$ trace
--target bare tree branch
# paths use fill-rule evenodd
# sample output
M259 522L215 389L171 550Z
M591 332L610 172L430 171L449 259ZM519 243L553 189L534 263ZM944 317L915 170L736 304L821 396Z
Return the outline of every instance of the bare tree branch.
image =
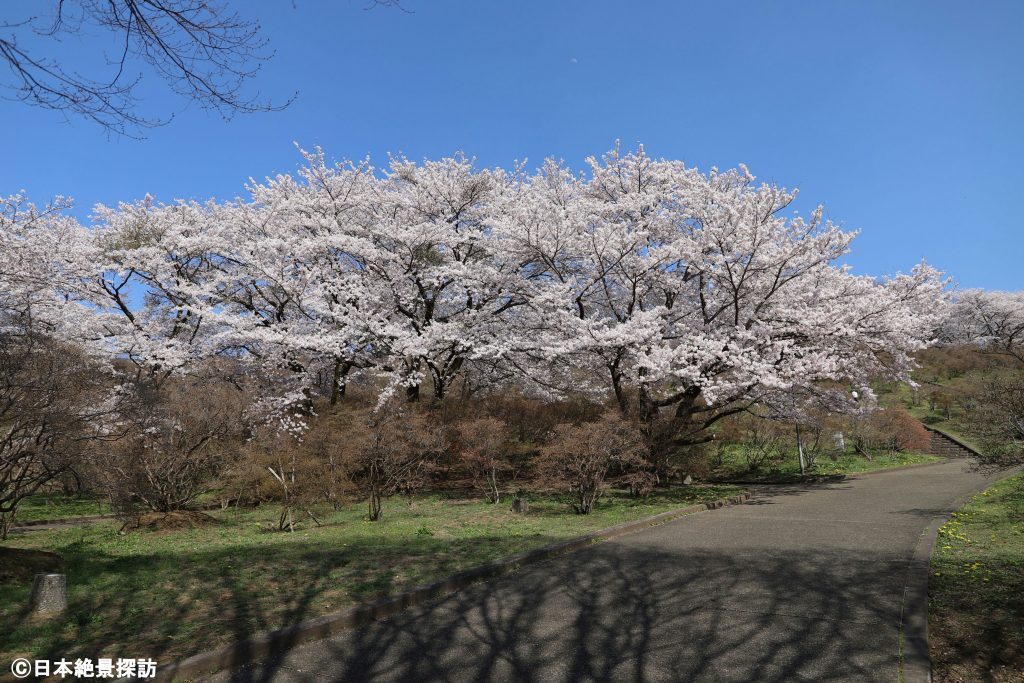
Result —
M226 4L208 0L56 0L52 17L35 16L24 20L0 23L0 63L6 63L12 76L6 85L11 99L74 116L84 117L115 133L139 138L141 129L167 124L174 116L152 117L138 113L138 88L143 79L143 66L159 75L174 93L228 119L236 113L283 110L295 96L278 105L249 91L248 84L255 78L264 62L274 57L261 34L261 25L230 10ZM86 33L88 28L98 29L114 38L118 47L115 56L104 55L105 68L112 70L106 77L88 76L55 58L38 54L38 40L32 42L31 37L57 40Z

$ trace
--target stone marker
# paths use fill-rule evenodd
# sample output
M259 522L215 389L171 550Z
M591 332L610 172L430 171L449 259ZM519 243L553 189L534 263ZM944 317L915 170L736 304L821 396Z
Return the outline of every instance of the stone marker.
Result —
M512 504L512 511L521 514L526 514L529 509L529 504L526 498L520 497L514 497Z
M834 433L833 437L834 445L837 450L841 452L845 452L845 443L843 431L839 431Z
M67 608L66 580L65 574L48 573L35 575L30 601L30 607L35 614L50 614L60 612Z
M692 485L693 481L692 476L688 473L683 481L684 486L685 485Z

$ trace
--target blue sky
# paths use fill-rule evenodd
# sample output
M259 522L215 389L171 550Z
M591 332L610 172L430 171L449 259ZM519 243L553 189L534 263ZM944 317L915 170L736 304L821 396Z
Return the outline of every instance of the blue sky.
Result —
M67 122L58 114L0 100L3 137L0 194L24 189L37 202L57 193L73 196L83 218L94 203L132 200L150 192L159 199L229 197L242 193L245 179L293 171L301 161L292 144L321 145L330 157L372 157L382 166L389 151L420 159L464 151L486 166L556 156L575 166L621 139L626 147L642 142L653 156L678 158L704 169L746 163L758 178L801 188L801 210L823 202L828 216L846 228L862 230L848 259L857 272L879 274L908 269L921 258L949 272L963 286L1022 290L1024 150L1024 2L866 1L771 2L404 0L411 14L384 7L365 12L363 0L228 1L243 14L260 19L275 56L255 82L261 93L283 100L297 90L297 100L285 111L239 116L228 122L186 105L153 83L146 87L143 113L177 112L171 125L147 131L145 140L111 138L87 120ZM96 44L69 41L60 46L64 57L87 63Z

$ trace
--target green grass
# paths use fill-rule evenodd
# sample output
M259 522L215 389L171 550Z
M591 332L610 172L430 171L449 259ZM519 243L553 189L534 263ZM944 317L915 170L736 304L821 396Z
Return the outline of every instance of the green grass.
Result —
M909 451L907 452L882 452L874 454L870 460L860 455L848 453L840 456L836 461L826 458L821 458L816 464L815 471L825 474L851 474L871 472L910 465L942 461L941 457L931 454Z
M929 618L931 647L937 683L957 681L1024 681L1024 474L1019 474L975 496L941 528L932 559L929 592Z
M963 411L961 407L955 404L951 406L948 413L941 408L931 409L926 400L922 399L915 406L911 400L909 388L901 384L888 395L882 398L883 405L899 405L907 409L911 415L925 424L952 437L980 453L985 453L976 438L972 435L971 416ZM953 395L963 392L963 378L956 378L952 380L946 380L938 385Z
M915 452L881 452L873 455L871 460L849 451L834 458L827 456L820 456L808 471L808 475L832 475L864 473L908 465L940 461L939 456ZM798 480L800 476L799 457L794 453L786 453L782 458L765 463L756 469L751 470L740 446L729 447L724 453L721 465L712 470L710 478L717 480L733 478L752 481L763 480Z
M985 450L974 437L970 435L966 427L960 422L956 420L929 421L929 426L949 436L974 450L978 453L984 454Z
M0 662L15 658L127 656L156 658L161 664L250 635L341 609L489 561L623 522L692 504L736 494L740 489L728 486L694 486L654 491L647 499L634 499L616 491L600 500L592 515L573 515L564 499L536 499L527 516L510 513L507 501L497 506L432 496L388 500L381 521L365 522L363 505L354 505L336 512L324 512L319 528L305 522L297 533L271 531L279 514L276 507L211 512L220 523L203 529L119 534L114 522L12 535L6 544L18 548L56 551L66 559L70 607L65 616L45 623L23 617L30 586L0 583Z
M15 522L23 522L37 520L61 519L97 515L110 514L110 509L106 500L99 497L83 495L79 496L66 496L59 493L50 494L35 494L23 500L19 505Z

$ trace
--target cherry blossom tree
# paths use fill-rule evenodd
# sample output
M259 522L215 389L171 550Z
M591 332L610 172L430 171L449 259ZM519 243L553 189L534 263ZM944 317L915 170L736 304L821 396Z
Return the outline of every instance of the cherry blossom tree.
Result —
M1024 291L1010 292L973 289L958 293L946 324L946 331L950 340L981 345L984 349L1011 357L1024 364Z
M94 228L61 217L29 230L22 242L64 307L52 324L109 354L129 359L156 381L172 372L189 372L214 355L227 356L259 376L264 407L277 412L287 428L311 410L318 378L328 377L330 403L336 403L355 376L380 392L382 404L397 392L417 401L425 384L438 402L459 382L464 391L515 384L552 397L574 392L615 399L621 411L647 421L668 414L675 423L675 446L705 442L713 423L777 393L826 381L860 387L876 376L906 379L913 364L911 354L928 344L941 316L945 282L925 263L886 280L857 275L839 263L855 236L823 220L820 207L807 218L785 215L797 192L757 182L746 169L700 172L681 163L615 148L577 174L550 159L537 171L482 169L463 156L419 163L398 157L380 171L366 161L329 164L319 150L307 154L300 172L248 184L249 196L226 202L159 204L152 200L96 209Z
M809 219L782 217L797 193L770 185L757 185L746 169L703 175L679 162L652 160L642 150L625 154L616 148L600 159L589 159L590 174L577 178L551 161L530 181L532 202L512 215L518 229L508 231L521 254L543 273L548 289L534 300L539 316L530 323L544 328L544 354L557 365L605 371L607 384L624 411L635 409L645 421L664 409L672 410L679 424L679 444L708 440L707 428L720 418L748 407L770 392L831 380L862 385L878 374L906 379L912 364L911 354L927 343L943 298L943 283L936 271L923 264L885 281L855 275L835 262L846 253L853 237L823 219L820 207Z
M119 396L101 369L76 347L54 336L51 321L61 306L48 290L47 270L36 258L34 231L50 224L67 225L60 212L67 205L62 199L41 208L27 202L20 195L0 199L0 541L4 537L21 501L70 468L78 467L99 441L118 438L111 416L119 406Z
M1007 357L1011 367L990 377L976 394L977 405L972 411L972 427L982 441L985 453L981 461L994 466L1012 466L1024 461L1024 292L987 291L974 289L958 293L945 325L946 337L949 341L976 345L984 351Z

